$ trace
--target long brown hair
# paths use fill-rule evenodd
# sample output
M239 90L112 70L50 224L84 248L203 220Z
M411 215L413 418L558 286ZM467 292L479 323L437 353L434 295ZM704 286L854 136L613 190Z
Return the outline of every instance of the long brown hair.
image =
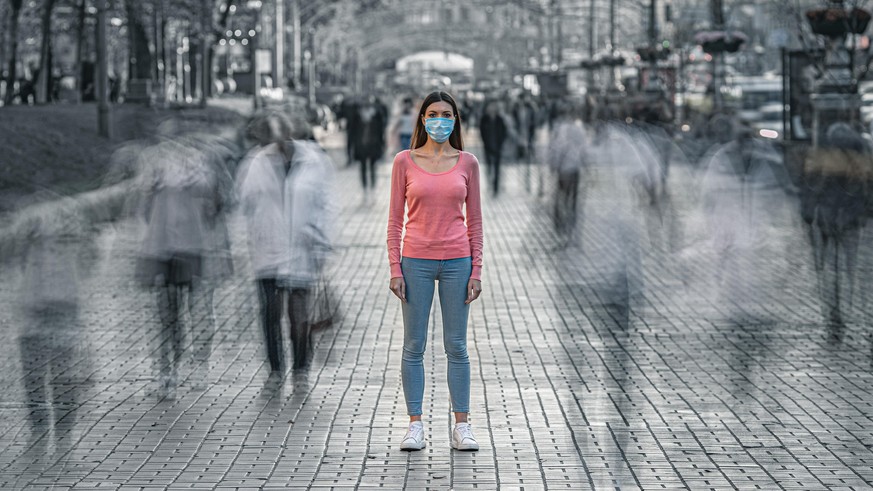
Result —
M415 149L422 146L426 143L428 136L423 123L422 119L427 109L431 104L442 101L448 102L452 108L455 121L453 130L449 138L449 142L451 146L458 150L463 150L463 143L461 127L461 116L454 98L446 92L440 91L435 91L426 96L420 107L411 140L411 149Z

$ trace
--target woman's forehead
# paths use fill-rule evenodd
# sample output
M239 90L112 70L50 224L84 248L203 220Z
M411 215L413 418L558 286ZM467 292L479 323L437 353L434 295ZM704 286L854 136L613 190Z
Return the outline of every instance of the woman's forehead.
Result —
M427 113L432 112L442 113L443 112L453 112L452 106L448 102L444 101L439 101L433 103L428 106L425 112Z

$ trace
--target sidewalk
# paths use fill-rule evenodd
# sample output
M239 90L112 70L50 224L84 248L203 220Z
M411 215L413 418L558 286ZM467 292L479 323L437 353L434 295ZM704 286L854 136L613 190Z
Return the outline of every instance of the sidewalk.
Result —
M471 419L482 450L470 454L449 449L450 419L439 311L435 307L426 360L425 410L427 449L409 454L398 449L407 426L400 376L403 334L399 303L389 291L385 240L390 163L381 163L375 199L364 205L357 167L345 167L341 149L332 149L342 187L341 237L331 276L342 297L343 322L316 335L316 355L309 373L288 375L280 387L270 387L243 229L237 216L231 223L238 276L215 292L217 324L209 367L189 363L183 377L207 368L209 385L199 390L192 376L183 381L175 401L155 399L152 363L158 337L154 299L130 283L136 240L129 223L107 226L94 241L98 253L91 275L83 280L79 312L51 326L34 321L16 307L21 273L13 267L0 272L0 368L0 488L249 489L648 489L685 487L693 489L869 489L873 484L873 382L870 345L863 325L854 322L840 345L827 343L814 290L815 283L799 224L788 211L772 218L771 242L750 265L772 281L766 293L737 298L734 306L717 303L705 285L715 266L693 247L672 250L669 230L642 253L645 288L625 327L602 301L601 281L608 273L596 254L611 247L602 228L614 210L596 201L587 204L581 236L575 245L560 250L548 216L548 204L524 191L525 166L506 166L504 193L495 198L483 191L486 247L482 297L471 308L469 345L472 367ZM674 167L671 175L675 212L687 224L695 224L694 178L688 168ZM736 322L735 306L758 321ZM691 226L683 242L694 245Z

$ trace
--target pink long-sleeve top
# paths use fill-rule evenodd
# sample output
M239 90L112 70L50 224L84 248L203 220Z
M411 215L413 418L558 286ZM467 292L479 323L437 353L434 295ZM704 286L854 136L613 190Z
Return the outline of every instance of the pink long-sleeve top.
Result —
M481 280L483 241L483 230L479 184L479 163L475 156L461 150L457 164L450 170L439 173L428 172L414 163L408 149L395 155L392 172L387 241L391 278L402 277L401 263L401 238L403 257L440 260L472 257L472 279ZM404 211L407 215L404 234Z

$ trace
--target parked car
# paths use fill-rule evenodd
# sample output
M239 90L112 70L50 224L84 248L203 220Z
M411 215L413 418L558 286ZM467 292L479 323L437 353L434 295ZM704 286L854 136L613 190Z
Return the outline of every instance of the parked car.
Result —
M726 101L728 105L736 108L737 115L740 119L748 121L758 121L764 117L760 114L762 108L779 105L781 114L781 107L783 96L782 77L735 77L730 80Z

